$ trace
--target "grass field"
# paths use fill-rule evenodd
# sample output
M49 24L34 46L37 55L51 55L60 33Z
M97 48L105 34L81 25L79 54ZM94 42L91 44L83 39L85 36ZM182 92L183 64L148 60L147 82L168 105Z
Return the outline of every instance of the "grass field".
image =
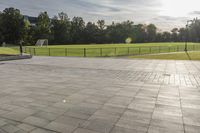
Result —
M36 47L34 46L26 47L25 51L34 55L47 56L79 56L84 57L82 56L93 57L103 56L101 57L108 56L114 56L133 55L147 54L158 53L162 53L175 52L184 51L185 45L184 43L144 43L140 44L106 44L86 45L51 45L47 47ZM188 50L191 51L196 50L200 50L200 44L198 43L188 43Z
M147 47L162 46L180 46L180 45L184 46L186 44L183 42L179 42L175 43L171 42L165 42L167 43L163 42L165 43L144 43L128 44L86 44L88 45L83 44L75 45L76 44L70 45L50 45L47 47L52 48L106 48L121 47ZM199 44L200 44L200 43L188 43L188 45Z
M128 57L130 58L134 59L132 58L145 59L155 59L170 60L200 60L200 52L196 51L197 52L187 52L171 53L163 54L147 55L132 56Z
M4 54L2 55L9 54L19 54L19 51L16 49L12 48L8 48L0 47L0 55Z

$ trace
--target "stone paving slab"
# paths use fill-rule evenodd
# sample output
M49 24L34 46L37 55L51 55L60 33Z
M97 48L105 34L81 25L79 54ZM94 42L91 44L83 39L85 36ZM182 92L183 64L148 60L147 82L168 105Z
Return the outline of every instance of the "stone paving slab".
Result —
M200 62L196 61L139 60L118 59L106 58L81 58L59 57L35 57L29 60L8 61L0 63L0 133L200 133Z

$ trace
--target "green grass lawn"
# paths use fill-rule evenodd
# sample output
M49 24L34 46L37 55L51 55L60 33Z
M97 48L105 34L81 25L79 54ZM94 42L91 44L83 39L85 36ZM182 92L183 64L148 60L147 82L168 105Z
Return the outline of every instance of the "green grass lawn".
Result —
M84 45L50 45L47 47L38 47L32 46L26 47L26 53L30 53L34 55L47 56L85 56L89 57L108 56L114 56L131 55L159 53L163 53L174 52L184 51L185 45L184 43L142 43L140 44L104 44ZM200 43L188 43L188 49L189 51L196 50L200 50Z
M170 60L200 60L200 52L196 51L198 52L189 52L185 53L187 52L172 53L162 54L148 55L132 56L128 57L131 59L131 58L144 59L155 59Z
M180 46L185 46L185 43L183 42L171 43L173 42L165 42L167 43L163 42L165 43L144 43L128 44L88 44L90 45L86 44L88 45L83 44L75 45L76 44L70 45L50 45L47 47L52 48L106 48L121 47L152 47L156 46L154 47L161 46L178 46L182 45ZM200 43L188 43L188 45L200 44Z
M17 49L13 48L8 48L0 47L0 55L10 54L8 55L12 54L13 56L15 54L19 54L19 51Z

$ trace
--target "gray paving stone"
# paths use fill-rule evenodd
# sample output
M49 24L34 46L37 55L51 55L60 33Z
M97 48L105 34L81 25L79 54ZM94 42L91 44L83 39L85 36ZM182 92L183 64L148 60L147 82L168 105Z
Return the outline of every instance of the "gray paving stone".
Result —
M43 127L47 125L50 121L49 121L45 119L44 119L37 117L32 116L28 117L22 121L25 123L29 123L28 124L40 127Z
M63 133L72 133L77 127L78 126L74 126L60 123L56 122L52 122L48 124L45 128L55 131Z
M120 119L118 123L115 125L119 127L131 129L142 132L147 132L148 130L149 124L145 123L147 122L141 122L143 123L136 121L128 120L124 119L126 120L123 119Z
M60 117L60 114L51 113L42 111L40 112L39 112L33 115L33 116L45 119L51 121L55 120L59 115Z
M1 127L7 124L8 123L4 121L6 120L0 119L0 127Z
M199 133L200 131L200 126L189 125L185 125L185 132L188 133Z
M69 110L70 111L65 112L64 115L65 116L73 117L76 118L86 120L92 115L81 113L82 112L77 112Z
M154 126L150 126L149 131L148 129L148 133L173 133L171 132L176 133L184 133L184 131L180 130L176 130L169 128L163 128Z
M9 112L8 111L2 110L0 110L0 116L5 114Z
M156 126L157 127L156 130L158 130L160 128L164 130L173 131L175 132L176 131L184 132L184 128L183 124L171 122L160 120L154 120L154 118L151 122L150 127L152 127L154 130Z
M72 133L100 133L95 131L94 131L82 128L79 128L75 130L76 131Z
M62 116L58 117L55 121L55 122L67 125L69 125L77 127L83 123L84 121L84 120L72 117L66 116Z
M18 127L8 124L7 124L2 127L0 128L9 133L14 133L20 130Z
M4 115L3 117L6 118L18 121L21 121L27 117L35 113L37 111L34 110L22 108L18 108L20 109L17 109Z
M26 124L23 123L23 124L18 125L19 128L25 131L29 132L36 128L36 127Z
M109 133L113 127L114 125L114 123L103 121L105 120L99 119L93 119L95 120L86 121L86 122L82 124L82 127L87 129L102 133Z
M116 127L113 128L111 133L147 133L145 132L144 132L132 129L125 128L116 126Z
M198 61L137 60L104 58L81 58L59 57L34 57L29 60L9 61L0 66L0 132L16 132L21 133L25 132L38 133L66 132L85 133L136 133L151 132L155 133L174 132L196 133L200 131L200 86L200 62Z
M14 133L29 133L23 130L20 130Z
M56 133L56 132L48 130L38 128L34 130L29 133Z

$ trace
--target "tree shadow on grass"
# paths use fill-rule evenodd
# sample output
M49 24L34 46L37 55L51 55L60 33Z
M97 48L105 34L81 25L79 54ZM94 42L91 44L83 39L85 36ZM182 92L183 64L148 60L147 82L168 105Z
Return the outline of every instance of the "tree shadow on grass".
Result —
M189 60L192 60L188 52L185 52Z

